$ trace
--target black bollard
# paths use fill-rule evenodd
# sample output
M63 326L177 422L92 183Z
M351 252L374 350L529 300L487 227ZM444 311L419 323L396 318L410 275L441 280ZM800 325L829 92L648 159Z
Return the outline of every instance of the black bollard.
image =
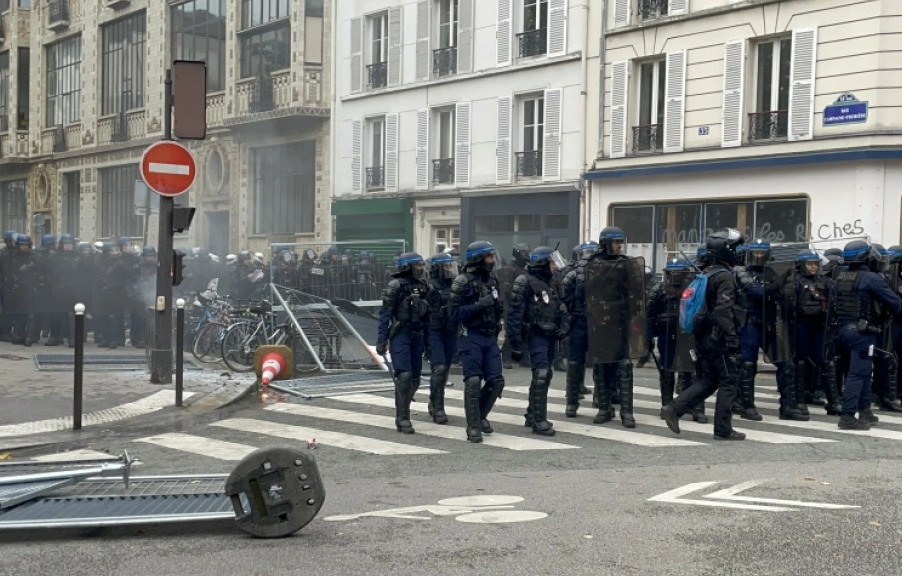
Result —
M176 304L177 309L176 316L176 326L175 375L175 405L182 408L183 402L183 367L184 345L184 333L185 303L185 299L177 299Z
M82 430L83 394L84 347L85 343L85 306L80 303L74 306L75 318L74 327L75 331L74 338L74 387L73 410L73 430Z

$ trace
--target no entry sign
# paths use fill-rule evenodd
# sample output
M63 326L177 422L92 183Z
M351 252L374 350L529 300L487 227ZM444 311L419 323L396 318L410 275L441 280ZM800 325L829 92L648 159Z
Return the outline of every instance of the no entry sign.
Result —
M196 164L193 156L189 150L179 143L171 141L163 141L154 144L147 148L142 157L141 168L141 174L148 187L161 195L172 197L183 193L191 187L196 177Z

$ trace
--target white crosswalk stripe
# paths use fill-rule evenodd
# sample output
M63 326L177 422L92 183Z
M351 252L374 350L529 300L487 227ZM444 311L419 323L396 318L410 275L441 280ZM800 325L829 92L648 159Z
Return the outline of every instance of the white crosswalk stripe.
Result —
M236 461L240 460L258 448L253 446L230 442L212 439L189 434L175 433L168 433L151 437L138 439L135 442L146 443L226 461Z

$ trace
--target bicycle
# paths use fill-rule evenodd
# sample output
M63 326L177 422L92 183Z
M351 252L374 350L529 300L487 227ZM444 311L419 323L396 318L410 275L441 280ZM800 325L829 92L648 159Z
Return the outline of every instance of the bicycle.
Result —
M279 324L270 329L272 313L272 306L268 301L264 301L259 305L250 307L248 312L259 317L257 322L243 321L237 322L226 328L221 341L221 352L222 358L228 368L234 372L249 372L253 370L255 352L260 345L286 345L293 348L293 340L297 336L295 328L291 320Z

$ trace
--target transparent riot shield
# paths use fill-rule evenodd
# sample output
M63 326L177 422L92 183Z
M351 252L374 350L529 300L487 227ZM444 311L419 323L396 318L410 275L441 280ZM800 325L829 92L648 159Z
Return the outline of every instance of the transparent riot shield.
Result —
M588 361L592 364L614 363L627 359L637 359L647 355L646 319L645 262L643 258L625 258L616 260L593 259L586 266L585 288L588 326Z

